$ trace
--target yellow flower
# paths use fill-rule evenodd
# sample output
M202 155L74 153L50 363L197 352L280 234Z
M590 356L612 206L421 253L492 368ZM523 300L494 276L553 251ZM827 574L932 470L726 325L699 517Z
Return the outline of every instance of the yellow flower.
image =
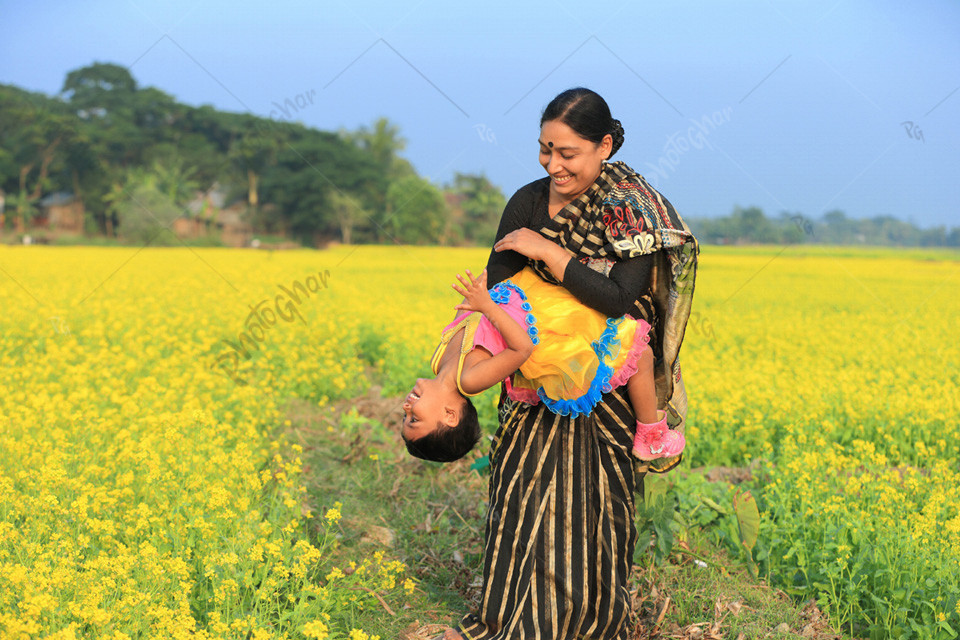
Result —
M345 575L341 569L335 566L326 576L326 581L332 581L341 578L345 577Z
M318 620L306 624L300 629L304 636L318 640L325 640L329 634L329 630L326 624Z
M326 512L325 517L329 523L333 524L339 522L342 517L341 509L342 505L339 501L334 503L334 507L330 509Z

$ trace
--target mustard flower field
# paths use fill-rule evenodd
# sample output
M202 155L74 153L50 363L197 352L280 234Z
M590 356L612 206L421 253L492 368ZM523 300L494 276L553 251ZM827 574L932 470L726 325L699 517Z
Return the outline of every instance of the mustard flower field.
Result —
M299 446L286 440L285 401L299 397L321 406L365 393L375 379L389 396L406 392L415 377L426 375L435 340L458 300L450 285L457 270L483 268L487 250L346 246L323 251L284 252L198 249L0 247L0 638L294 638L371 640L377 636L354 625L357 611L381 601L401 605L415 586L409 567L387 549L353 560L347 572L328 560L349 503L310 504ZM763 578L798 598L817 598L834 625L857 637L955 638L960 630L960 352L956 338L960 304L960 255L944 252L809 248L702 248L692 318L680 355L690 403L686 467L729 466L752 468L762 527L753 556ZM488 433L495 428L494 390L477 403Z

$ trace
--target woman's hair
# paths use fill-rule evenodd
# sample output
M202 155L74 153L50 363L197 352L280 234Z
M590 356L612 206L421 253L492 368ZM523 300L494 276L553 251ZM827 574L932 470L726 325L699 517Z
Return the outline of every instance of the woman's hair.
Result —
M477 412L472 402L465 395L459 423L451 427L439 422L435 431L429 434L414 440L403 438L408 452L415 457L429 461L442 462L451 462L459 459L466 455L475 445L480 438L480 430Z
M578 87L561 92L547 105L542 114L540 126L549 121L559 120L568 126L581 137L591 141L598 145L608 133L612 136L613 142L609 158L613 156L622 145L624 140L624 132L619 120L613 119L608 105L600 95L591 90L582 87Z

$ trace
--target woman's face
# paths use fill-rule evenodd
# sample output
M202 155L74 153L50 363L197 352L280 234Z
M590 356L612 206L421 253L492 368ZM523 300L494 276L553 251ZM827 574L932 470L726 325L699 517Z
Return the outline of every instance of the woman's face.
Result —
M546 121L542 126L539 139L540 151L539 160L551 178L551 191L563 201L572 200L585 191L596 179L600 173L603 160L609 157L612 146L612 136L606 135L599 145L581 137L567 125L558 120Z

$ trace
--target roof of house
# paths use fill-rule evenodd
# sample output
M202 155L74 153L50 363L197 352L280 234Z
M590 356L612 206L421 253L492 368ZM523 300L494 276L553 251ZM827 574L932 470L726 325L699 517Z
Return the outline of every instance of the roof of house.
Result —
M42 207L57 206L69 204L74 201L74 195L70 192L65 192L61 191L50 194L46 196L39 201L39 205Z

